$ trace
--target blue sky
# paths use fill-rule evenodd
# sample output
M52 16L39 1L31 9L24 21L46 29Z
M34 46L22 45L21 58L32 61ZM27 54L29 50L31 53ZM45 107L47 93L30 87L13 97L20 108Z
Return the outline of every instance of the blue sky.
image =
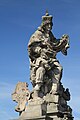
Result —
M15 85L16 85L18 81L28 82L29 86L29 89L31 89L31 85L29 79L29 60L27 51L27 47L29 39L32 34L37 28L41 23L41 16L45 14L46 9L48 9L49 13L54 16L53 17L53 27L52 31L54 35L56 38L60 38L63 34L68 34L70 38L70 50L69 48L67 57L62 55L60 52L57 57L63 67L63 73L62 82L65 88L69 87L71 94L71 99L69 103L73 110L73 112L74 120L80 120L80 96L79 91L80 93L80 86L79 88L80 82L80 51L80 4L80 0L0 0L0 119L3 120L7 120L18 117L18 113L14 112L14 108L16 104L12 101L11 97L11 93L14 91Z

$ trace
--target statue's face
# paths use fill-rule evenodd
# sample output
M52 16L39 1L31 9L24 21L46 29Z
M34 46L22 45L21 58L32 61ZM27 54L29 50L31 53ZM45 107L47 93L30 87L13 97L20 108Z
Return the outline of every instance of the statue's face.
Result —
M52 24L51 23L47 23L45 26L45 30L49 32L49 30L50 32L52 28Z

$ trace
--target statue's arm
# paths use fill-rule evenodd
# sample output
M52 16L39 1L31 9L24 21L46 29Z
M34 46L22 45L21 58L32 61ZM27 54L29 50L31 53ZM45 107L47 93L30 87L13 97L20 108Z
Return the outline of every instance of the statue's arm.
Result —
M59 39L54 40L57 41L53 43L53 50L55 50L56 52L60 52L63 48L64 50L64 48L68 43L69 45L69 36L68 35L64 35Z
M30 58L34 60L35 58L40 56L41 50L40 41L39 40L35 40L32 42L30 41L28 45L28 53Z

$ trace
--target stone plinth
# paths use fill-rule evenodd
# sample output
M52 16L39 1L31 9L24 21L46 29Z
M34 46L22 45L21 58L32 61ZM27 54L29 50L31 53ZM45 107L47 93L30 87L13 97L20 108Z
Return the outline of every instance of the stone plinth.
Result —
M38 120L39 119L44 120L48 120L46 116L45 117L47 109L47 105L46 104L43 100L35 98L37 99L33 101L29 101L27 108L26 106L26 111L22 113L19 119L20 120Z
M48 104L47 105L47 113L54 113L58 112L58 104L50 103Z

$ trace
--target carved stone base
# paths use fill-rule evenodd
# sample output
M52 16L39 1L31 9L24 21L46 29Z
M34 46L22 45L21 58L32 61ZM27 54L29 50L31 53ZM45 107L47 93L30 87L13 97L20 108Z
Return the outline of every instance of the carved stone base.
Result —
M19 112L21 113L19 118L15 120L73 120L72 114L72 110L68 104L67 105L67 101L71 100L70 99L70 94L67 88L66 91L63 87L63 86L60 82L59 90L58 94L48 93L44 95L46 96L42 97L38 97L38 96L39 95L35 94L34 95L29 101L28 99L28 103L25 109L24 110L24 111ZM38 92L34 92L36 93Z
M51 103L46 104L44 101L44 103L40 103L40 105L38 100L38 104L34 105L36 104L32 104L35 103L30 101L29 105L27 106L26 111L25 111L20 115L19 119L16 120L73 120L72 114L69 112L63 112L63 110L60 106L59 104Z
M47 94L48 95L44 96L44 100L48 103L54 103L58 104L59 102L59 95Z
M66 105L66 107L69 107L69 110L66 109L66 111L64 107L60 107L62 106L59 104L52 103L48 103L47 106L47 116L49 116L49 117L54 119L52 120L73 120L72 113L69 106Z
M41 101L39 103L39 99L36 99L36 102L34 101L35 102L31 101L30 102L27 107L26 109L27 110L23 112L20 117L19 120L41 120L39 119L44 120L49 120L45 117L47 109L46 103ZM35 104L34 105L34 103L35 103Z
M47 105L47 114L50 113L54 113L58 112L58 104L50 103L48 104Z

